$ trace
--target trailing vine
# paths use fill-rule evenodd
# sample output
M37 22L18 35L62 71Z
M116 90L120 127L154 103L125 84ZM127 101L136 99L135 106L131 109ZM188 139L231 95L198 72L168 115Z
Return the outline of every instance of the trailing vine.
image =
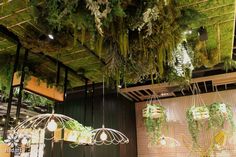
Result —
M156 144L161 136L162 136L162 130L167 122L167 117L165 112L165 108L162 106L158 104L147 104L147 107L144 109L147 111L143 111L145 115L144 123L151 140L151 143ZM161 114L157 117L153 117L153 114ZM159 113L155 113L156 110Z
M33 14L39 25L58 34L63 33L68 44L60 44L61 48L68 46L70 38L66 37L69 34L74 36L74 46L76 43L77 39L94 51L102 58L106 61L106 76L111 78L117 81L124 80L128 83L135 83L141 81L145 78L155 80L163 80L167 75L170 68L170 63L174 60L172 53L183 40L182 32L186 30L193 20L198 20L200 13L190 8L180 8L175 0L161 0L139 1L135 2L128 0L78 0L74 1L60 0L53 0L45 1L41 6L31 3L38 14Z

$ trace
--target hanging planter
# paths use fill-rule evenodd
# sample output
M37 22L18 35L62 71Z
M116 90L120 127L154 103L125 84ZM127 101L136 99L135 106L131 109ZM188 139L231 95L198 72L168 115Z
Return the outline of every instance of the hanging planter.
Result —
M224 127L224 124L227 122L229 122L230 125L232 130L234 130L235 125L233 119L233 112L231 106L224 103L220 103L216 102L208 106L210 116L209 123L209 128L216 129L216 130Z
M147 107L143 109L143 117L145 118L149 117L154 119L159 118L163 115L163 107L157 104L147 104Z
M193 119L196 120L202 120L210 118L209 117L209 111L207 107L205 106L197 106L199 107L192 106L194 107L190 107L192 108L190 109L193 115Z
M57 141L63 140L69 142L71 142L75 144L81 145L92 144L92 132L91 134L92 128L90 127L84 127L83 125L76 121L72 120L65 122L65 127L60 129L57 129L54 134L54 140Z
M162 130L167 121L167 117L165 111L166 109L162 106L158 104L154 104L148 103L146 107L146 108L143 109L143 117L145 118L144 121L145 126L153 144L156 144L162 135Z
M205 106L197 106L199 107L192 106L191 108L187 110L186 114L186 118L188 123L188 128L191 135L192 139L195 145L197 142L198 135L199 133L201 128L200 127L201 122L205 122L204 121L209 119L209 111L207 107Z

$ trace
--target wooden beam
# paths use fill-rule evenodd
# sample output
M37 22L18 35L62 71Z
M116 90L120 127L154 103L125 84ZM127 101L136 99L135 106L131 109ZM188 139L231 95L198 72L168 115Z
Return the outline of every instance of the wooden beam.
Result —
M208 2L208 0L202 0L192 3L180 6L177 8L183 8L188 7L192 6L190 7L203 3Z
M10 28L16 27L14 26L19 26L20 25L28 22L32 20L31 19L27 19L27 20L22 21L10 26L7 26L8 30Z
M19 13L26 11L31 8L33 7L31 6L24 8L16 11L13 13L0 17L0 20L2 20L6 18L10 17ZM41 2L36 5L40 5L44 3L42 2Z
M201 12L206 12L212 10L218 9L224 7L231 6L229 5L234 5L236 3L228 3L230 4L226 4L213 7L202 10L198 11Z

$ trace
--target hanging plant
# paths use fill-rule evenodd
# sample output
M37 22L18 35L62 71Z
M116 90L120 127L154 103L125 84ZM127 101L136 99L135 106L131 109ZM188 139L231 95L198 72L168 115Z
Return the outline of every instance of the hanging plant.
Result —
M209 124L209 128L214 129L214 130L221 129L223 128L225 123L228 122L229 122L230 125L232 130L234 130L235 126L233 119L233 112L231 106L228 105L224 103L223 103L216 102L208 106L210 116L208 126Z
M98 29L99 34L103 36L102 24L101 20L108 17L106 16L111 12L110 3L108 0L86 0L86 8L87 8L91 11L91 15L94 15L96 25L97 31ZM101 11L101 8L104 4L105 8L103 11Z
M201 122L205 122L202 120L208 120L209 116L209 111L207 107L205 106L197 106L199 107L192 106L191 108L187 110L186 115L187 122L188 124L188 128L191 135L192 139L195 145L197 142L198 135L201 129Z
M154 144L156 144L162 135L162 130L164 126L167 122L167 117L165 111L166 109L162 106L158 104L147 104L147 105L143 110L144 123L148 133L151 139L151 142Z
M70 120L65 123L65 128L68 129L65 134L66 134L66 140L74 142L76 144L91 144L92 142L92 132L90 131L94 130L90 127L86 127L79 123L80 122Z

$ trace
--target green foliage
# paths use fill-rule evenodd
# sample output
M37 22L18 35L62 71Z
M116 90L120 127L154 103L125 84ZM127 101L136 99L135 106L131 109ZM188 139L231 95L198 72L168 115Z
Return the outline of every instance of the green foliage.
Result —
M231 126L231 130L234 131L235 129L235 125L233 119L233 113L232 108L228 105L226 105L226 113L222 112L221 109L220 103L214 103L212 104L207 106L207 107L209 111L209 118L207 119L208 125L208 130L216 131L222 129L227 121ZM200 131L204 128L202 123L205 122L200 120L195 120L193 116L193 109L196 107L192 106L191 108L187 110L186 115L187 122L188 124L188 128L192 138L194 145L198 144L198 136Z
M76 143L80 144L78 143L88 142L86 143L91 144L92 140L92 135L91 131L94 129L90 127L86 127L81 124L78 122L74 120L70 120L65 123L65 128L66 128L73 131L77 131L78 134L77 135ZM70 146L75 147L78 145L73 145L73 144Z
M154 1L156 0L146 1L139 1L134 8L131 1L118 0L106 1L82 1L50 0L39 6L34 6L40 8L38 17L38 23L43 22L43 25L47 25L54 29L64 32L74 32L74 42L78 39L82 41L83 44L86 44L85 36L89 34L90 38L89 48L96 51L99 55L106 60L106 65L105 70L106 76L111 78L114 80L120 79L129 82L135 83L145 78L150 80L150 74L153 79L161 79L166 77L169 62L173 60L171 53L183 39L182 33L189 25L193 20L197 20L201 16L196 10L189 8L184 8L178 7L177 3L173 0L168 1L164 0ZM153 19L154 12L150 13L153 8L157 11ZM106 12L100 16L99 13L103 13L104 10ZM41 20L46 17L47 21ZM101 39L100 34L104 36ZM78 35L82 34L80 38Z
M4 141L2 136L0 136L0 144L4 144Z
M229 57L227 57L223 59L224 64L224 68L227 73L229 70L232 70L236 68L236 61L235 61Z
M48 99L42 96L37 95L32 93L25 93L23 96L23 101L31 105L30 107L41 106L45 106L52 107L54 105L54 101Z
M152 143L155 144L162 135L162 130L167 122L167 116L166 118L165 108L162 106L158 104L147 104L146 110L147 108L146 116L144 120L144 122L146 129L149 134ZM159 112L160 110L160 117L156 118L155 118L152 116L153 112L156 108Z
M231 129L233 130L235 129L235 125L233 119L233 112L231 106L230 106L226 104L225 103L226 108L226 112L225 113L221 111L221 106L219 106L223 103L214 103L208 106L210 116L208 124L209 124L209 128L216 130L224 127L224 126L227 121L231 125Z
M188 124L188 128L191 135L192 139L195 145L197 143L198 135L200 131L200 128L201 124L200 126L199 121L195 120L193 116L193 112L192 111L193 107L191 107L191 108L187 110L186 115L187 122Z

